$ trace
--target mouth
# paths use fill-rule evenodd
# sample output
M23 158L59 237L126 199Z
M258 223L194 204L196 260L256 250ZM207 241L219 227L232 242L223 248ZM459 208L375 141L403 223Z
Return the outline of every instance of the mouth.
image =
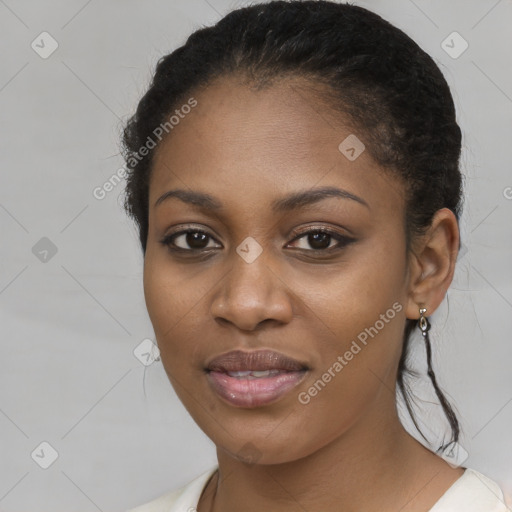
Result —
M278 352L267 350L262 350L251 352L236 350L217 357L208 363L205 369L209 384L219 397L232 406L244 408L254 408L276 402L300 383L310 369L307 365Z

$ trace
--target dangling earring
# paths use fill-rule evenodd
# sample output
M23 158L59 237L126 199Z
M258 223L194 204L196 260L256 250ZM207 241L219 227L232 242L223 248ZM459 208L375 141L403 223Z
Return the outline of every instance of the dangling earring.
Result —
M428 332L430 328L431 327L427 317L425 316L424 316L427 310L428 309L423 307L419 309L420 317L418 323L418 325L422 333L423 337L428 339Z
M432 354L431 345L428 332L431 326L429 321L425 314L428 308L422 307L419 308L420 317L418 323L419 328L425 341L426 352L427 356L427 363L428 369L427 373L433 385L434 389L452 429L453 436L451 441L443 445L439 448L438 452L444 451L450 445L458 442L460 429L457 418L450 404L445 397L438 385L434 371L432 367Z

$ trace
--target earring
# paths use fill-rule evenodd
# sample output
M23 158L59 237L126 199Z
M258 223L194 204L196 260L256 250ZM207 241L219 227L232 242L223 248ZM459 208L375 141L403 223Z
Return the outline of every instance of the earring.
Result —
M423 337L427 337L428 336L428 332L430 328L430 323L425 315L427 308L423 307L419 309L420 317L418 323L419 329L421 330Z
M449 422L452 429L452 441L442 445L437 451L438 453L445 451L445 449L454 443L457 443L459 438L460 427L456 416L450 404L444 395L437 382L435 374L432 365L432 354L431 345L428 332L431 326L429 321L425 314L427 311L427 307L420 307L419 309L420 317L418 323L419 328L422 334L425 344L427 359L427 373L431 381L438 399Z

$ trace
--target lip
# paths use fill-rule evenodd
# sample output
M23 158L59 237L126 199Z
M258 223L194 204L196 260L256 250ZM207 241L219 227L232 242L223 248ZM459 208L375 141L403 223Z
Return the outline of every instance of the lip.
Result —
M206 369L208 382L214 391L224 400L235 407L254 408L276 402L300 383L304 378L309 369L307 365L276 351L268 350L261 350L249 352L235 350L216 357L208 363ZM269 371L271 375L263 376L244 375L234 376L229 374L236 372L262 372Z
M277 369L287 371L300 371L308 368L306 364L300 362L279 352L271 350L260 350L248 352L240 350L234 350L218 356L213 359L207 364L206 369L212 371L230 372L241 371L261 371Z

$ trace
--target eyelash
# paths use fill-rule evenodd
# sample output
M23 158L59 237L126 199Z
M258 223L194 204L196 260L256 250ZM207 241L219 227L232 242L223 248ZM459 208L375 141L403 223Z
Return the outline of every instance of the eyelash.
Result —
M342 235L337 232L324 227L314 227L303 231L296 231L291 234L295 237L290 241L293 242L308 235L313 234L320 233L328 235L335 239L338 243L336 246L324 249L297 249L301 251L317 253L325 253L329 254L333 252L341 250L353 242L355 242L354 238L349 237ZM209 252L211 249L206 248L202 249L185 249L173 246L176 237L192 233L198 233L206 235L210 239L216 240L207 232L198 228L187 228L187 229L175 232L165 236L160 242L161 244L165 246L171 251L177 253L186 253Z

